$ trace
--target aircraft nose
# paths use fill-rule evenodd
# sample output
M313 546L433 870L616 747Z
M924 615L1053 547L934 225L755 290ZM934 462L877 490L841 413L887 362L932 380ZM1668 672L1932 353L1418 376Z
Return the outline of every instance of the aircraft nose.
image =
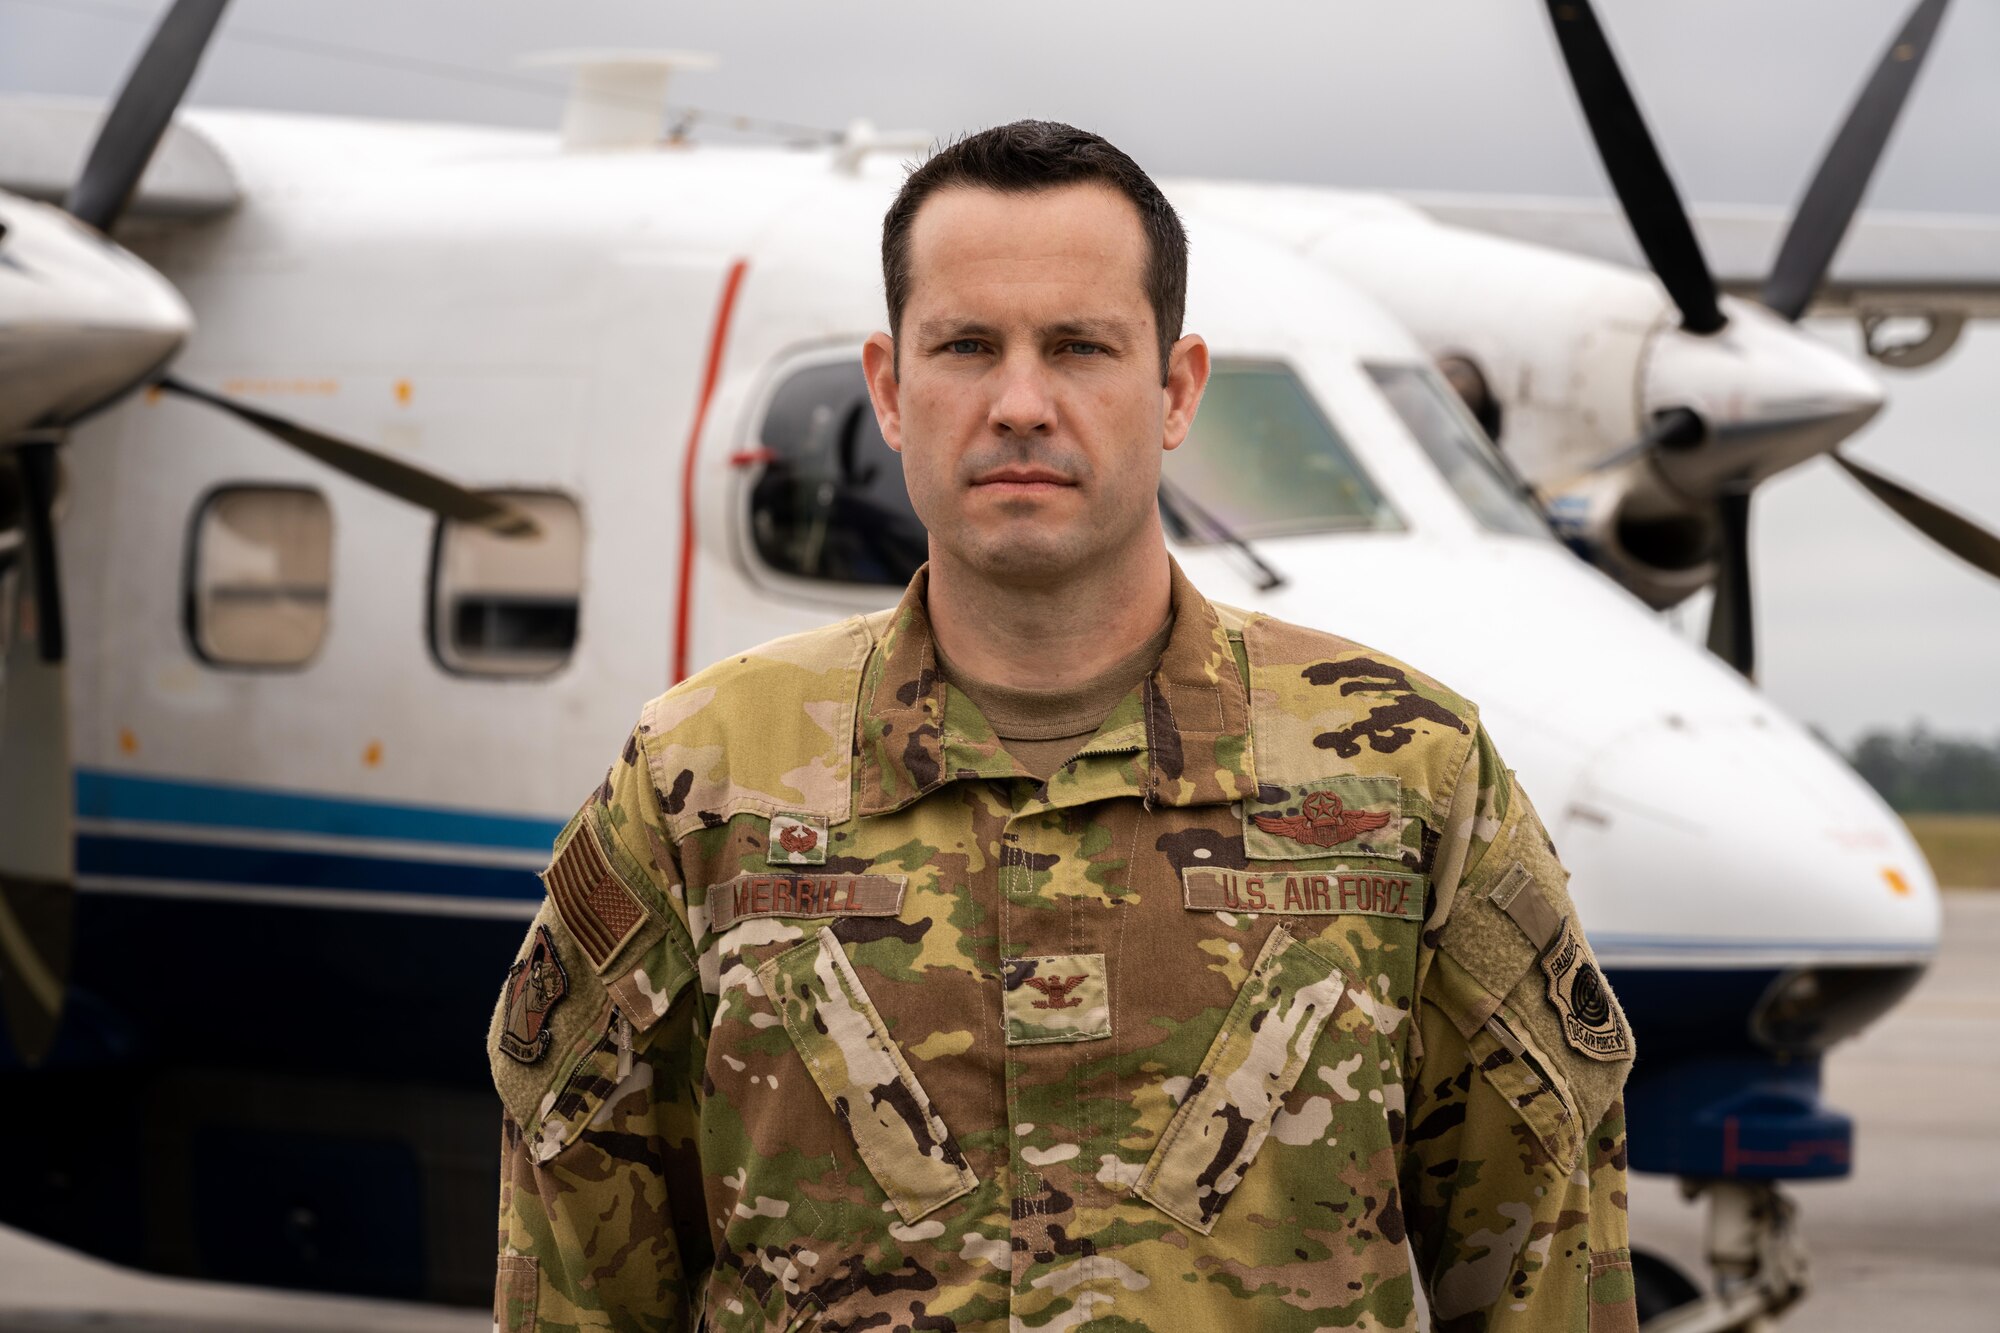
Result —
M1936 881L1902 823L1836 755L1783 717L1760 710L1705 718L1670 716L1618 739L1590 757L1554 830L1590 938L1609 966L1793 966L1812 963L1923 963L1934 954L1940 926Z

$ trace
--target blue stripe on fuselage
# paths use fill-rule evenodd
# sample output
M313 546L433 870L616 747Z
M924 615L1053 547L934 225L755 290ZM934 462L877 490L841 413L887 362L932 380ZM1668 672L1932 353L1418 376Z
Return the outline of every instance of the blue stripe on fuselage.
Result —
M543 887L533 870L309 851L182 842L149 838L85 835L77 839L77 873L83 879L112 877L212 884L338 889L461 898L537 899Z
M142 777L79 768L74 784L78 818L296 832L324 835L547 851L563 828L560 821L441 808L394 804L271 789Z

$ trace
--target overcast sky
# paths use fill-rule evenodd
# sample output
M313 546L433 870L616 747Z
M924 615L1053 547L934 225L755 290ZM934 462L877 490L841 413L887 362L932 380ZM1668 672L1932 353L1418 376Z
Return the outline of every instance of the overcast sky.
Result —
M595 46L712 50L722 66L681 80L676 101L832 130L857 117L944 134L1032 114L1065 119L1105 132L1154 172L1293 180L1342 186L1595 196L1606 191L1539 6L1531 0L1262 0L1221 6L1173 0L1022 0L980 8L898 0L717 0L705 5L629 0L236 0L190 96L195 103L554 127L563 103L561 78L515 68L517 57L539 50ZM1824 463L1811 464L1760 490L1754 519L1763 683L1783 708L1845 740L1863 728L1925 719L1939 731L2000 734L2000 585L1931 550ZM1789 205L1908 6L1900 0L1599 0L1599 9L1685 195L1696 201ZM1870 207L2000 214L2000 2L1957 0L1877 178ZM1982 326L1933 370L1893 376L1890 407L1851 447L1853 453L2000 529L2000 427L1987 386L2000 379L2000 330ZM161 0L0 0L0 90L108 95L132 62Z

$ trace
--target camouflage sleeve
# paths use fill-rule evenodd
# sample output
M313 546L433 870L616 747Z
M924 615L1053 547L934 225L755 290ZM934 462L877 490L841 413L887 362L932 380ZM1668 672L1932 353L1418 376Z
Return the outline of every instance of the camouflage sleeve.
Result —
M496 1330L684 1330L695 1326L694 1304L712 1255L701 1195L697 1132L703 1025L675 855L661 827L658 800L637 732L603 783L562 833L543 879L548 893L507 979L489 1031L489 1057L504 1106L495 1315Z
M1427 926L1420 981L1419 1053L1408 1082L1409 1142L1403 1182L1413 1244L1439 1333L1636 1330L1626 1213L1625 1146L1621 1091L1633 1052L1629 1027L1594 962L1567 893L1566 877L1540 820L1482 731L1459 778L1438 849L1435 905Z

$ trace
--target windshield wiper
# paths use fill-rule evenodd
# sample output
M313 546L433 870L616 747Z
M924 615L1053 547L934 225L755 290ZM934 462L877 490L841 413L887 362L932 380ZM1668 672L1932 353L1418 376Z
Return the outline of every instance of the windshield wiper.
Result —
M1159 485L1159 503L1177 537L1184 540L1195 536L1197 521L1214 538L1234 548L1258 571L1258 591L1270 591L1282 586L1287 579L1260 557L1245 539L1238 535L1219 519L1196 503L1181 489L1162 476Z

